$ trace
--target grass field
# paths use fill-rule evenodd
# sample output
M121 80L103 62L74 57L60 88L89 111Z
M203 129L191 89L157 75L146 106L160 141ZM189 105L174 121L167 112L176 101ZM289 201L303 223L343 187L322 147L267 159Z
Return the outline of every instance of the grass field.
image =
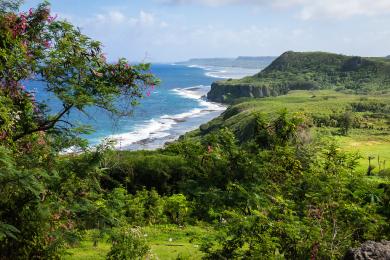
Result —
M146 240L151 248L149 258L147 259L159 259L163 260L168 259L189 259L199 259L203 256L199 249L200 244L205 236L209 237L213 235L213 229L209 227L199 226L191 226L181 227L173 225L159 225L155 226L142 227L142 231ZM94 260L105 259L106 254L109 252L111 246L109 242L105 239L99 242L97 247L94 247L91 239L86 235L85 240L80 243L77 247L69 248L63 259L71 260Z
M368 158L371 157L371 166L375 167L372 173L377 173L384 168L390 168L390 135L387 133L371 133L369 131L362 133L362 131L354 130L349 136L345 137L338 136L334 138L339 142L341 147L347 151L358 152L362 156L358 170L363 171L367 171L369 164Z

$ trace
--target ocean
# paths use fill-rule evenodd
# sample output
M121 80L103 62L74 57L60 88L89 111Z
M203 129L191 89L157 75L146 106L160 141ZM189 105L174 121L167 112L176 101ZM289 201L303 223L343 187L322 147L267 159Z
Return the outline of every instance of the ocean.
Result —
M71 121L91 126L95 132L84 136L93 147L108 138L116 140L116 149L125 150L150 150L163 147L166 142L174 141L187 132L198 128L201 124L205 123L218 116L226 109L225 105L207 101L205 96L209 90L212 82L219 79L232 78L239 78L257 73L259 70L253 69L191 66L187 66L171 64L153 64L151 69L153 74L161 80L161 84L153 90L150 96L140 100L140 105L135 107L131 116L113 119L110 114L95 108L88 109L88 116L80 113L74 112L69 115ZM25 83L26 87L35 92L37 100L44 101L48 104L52 111L57 111L61 108L59 102L44 90L44 86L41 82L30 81Z

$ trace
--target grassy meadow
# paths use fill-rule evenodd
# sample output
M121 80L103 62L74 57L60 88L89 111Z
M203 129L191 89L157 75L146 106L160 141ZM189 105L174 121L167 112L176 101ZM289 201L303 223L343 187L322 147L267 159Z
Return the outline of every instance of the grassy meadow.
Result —
M157 225L153 226L147 226L142 228L142 231L144 238L150 246L150 253L147 259L200 259L203 255L199 248L203 238L207 236L209 240L213 235L213 229L210 227L199 225L201 226L187 226L183 227L175 225ZM83 241L78 245L67 250L63 259L68 260L74 259L77 260L94 260L105 259L106 254L110 251L111 243L105 238L101 239L95 248L91 237L91 232L87 232L84 237Z

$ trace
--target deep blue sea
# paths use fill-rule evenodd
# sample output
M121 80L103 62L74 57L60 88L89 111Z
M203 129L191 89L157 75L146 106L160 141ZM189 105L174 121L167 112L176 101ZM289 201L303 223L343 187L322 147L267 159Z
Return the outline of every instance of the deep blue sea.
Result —
M167 142L175 140L181 135L196 128L222 113L227 108L223 105L209 102L204 97L209 90L213 81L224 78L240 78L244 76L255 74L259 70L236 68L186 66L170 64L152 64L152 73L161 80L160 86L155 88L150 97L146 97L140 100L140 105L134 107L133 114L129 117L114 119L107 113L95 108L88 109L89 116L74 112L69 115L71 121L92 126L95 130L92 134L84 136L89 140L91 145L96 145L108 138L117 140L116 148L128 150L153 149L161 147ZM37 100L46 101L53 112L60 109L60 103L46 92L41 82L31 81L25 83L27 88L35 91Z

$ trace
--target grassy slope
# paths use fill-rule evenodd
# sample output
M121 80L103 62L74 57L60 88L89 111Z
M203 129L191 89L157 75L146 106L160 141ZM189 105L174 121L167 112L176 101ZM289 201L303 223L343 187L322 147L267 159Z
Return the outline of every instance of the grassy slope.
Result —
M212 236L213 231L210 227L192 226L188 226L181 228L174 225L160 225L154 226L145 227L142 229L146 239L151 247L151 252L150 259L176 259L179 255L185 259L199 259L203 256L199 249L202 237L207 236ZM64 259L81 260L94 260L105 259L106 254L109 252L111 244L106 241L99 242L98 247L93 247L93 242L87 235L86 238L79 246L67 250L68 255L64 256Z
M203 135L224 127L232 129L241 140L250 139L251 132L248 126L252 120L255 112L261 112L274 116L279 111L286 107L290 112L297 112L312 115L327 115L341 113L353 102L358 102L362 100L371 100L380 101L386 103L390 100L390 94L380 95L363 95L347 94L330 90L324 90L308 91L298 90L282 96L257 99L244 99L237 101L235 105L230 106L221 116L201 126L199 130L187 134L186 137L198 138ZM366 169L368 165L367 158L370 154L376 157L379 153L381 160L386 159L390 167L390 130L383 119L374 119L370 112L356 113L364 118L368 123L373 125L375 129L353 129L348 136L342 136L338 135L338 129L333 128L314 128L313 131L321 136L331 136L335 138L345 150L359 152L362 156L360 169ZM388 130L381 130L377 128L383 128Z

